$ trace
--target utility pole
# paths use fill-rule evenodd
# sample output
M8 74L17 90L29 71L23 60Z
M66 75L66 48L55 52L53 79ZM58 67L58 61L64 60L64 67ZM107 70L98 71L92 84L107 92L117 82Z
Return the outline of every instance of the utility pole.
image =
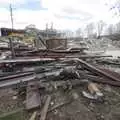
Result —
M53 22L51 22L51 30L53 30Z
M12 31L13 29L13 14L12 5L10 3L10 13L11 21Z
M12 37L13 33L9 39L11 52L12 54L12 58L15 58L15 53L13 45L13 35ZM11 20L11 24L12 34L13 32L13 16L12 5L10 3L10 14Z
M46 35L47 33L46 37L48 38L48 22L46 25Z

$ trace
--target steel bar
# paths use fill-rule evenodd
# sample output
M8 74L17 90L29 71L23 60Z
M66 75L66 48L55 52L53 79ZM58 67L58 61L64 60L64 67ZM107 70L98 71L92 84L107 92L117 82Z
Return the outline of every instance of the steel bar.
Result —
M9 87L14 86L14 85L26 82L33 80L35 80L36 76L34 75L28 75L30 76L21 77L7 80L3 81L0 81L0 88Z
M74 55L70 56L65 56L65 58L79 58L81 59L84 58L82 59L87 58L95 58L108 57L113 57L110 55Z
M81 52L79 51L87 48L80 48L80 50L58 50L46 49L42 49L36 50L25 52L26 53L36 53L45 52L50 53L48 52L53 53L76 53Z
M54 74L60 75L55 71L51 72L47 72L40 74L34 74L23 76L21 76L17 78L13 78L2 81L0 81L0 88L7 87L15 86L17 84L21 83L25 83L32 80L33 81L40 80L42 83L42 79L44 81L48 81L44 78L48 77L49 79L51 75L56 75ZM82 79L79 81L77 81L77 84L74 80L70 82L72 85L76 85L79 84L77 85L88 82L86 81L81 81L83 79L87 79L91 81L100 83L105 84L113 85L114 86L119 86L120 88L120 82L116 81L113 81L107 78L103 77L96 76L87 74L83 72L80 72L80 76L82 76L78 79ZM59 70L58 73L60 72ZM25 85L26 87L26 84Z
M30 51L34 48L14 48L15 51L24 51L22 52L26 51ZM0 50L3 51L10 51L12 49L9 47L0 47Z
M81 72L81 70L79 73L82 79L87 79L87 80L95 82L104 84L108 84L114 86L120 87L120 82L118 81L113 81L107 78L103 77L96 76L89 74L83 72L85 71Z
M49 78L50 76L55 75L59 75L60 71L59 69L59 71L53 70L55 71L48 72L37 74L32 74L24 76L20 76L15 78L11 78L3 80L0 81L0 88L4 87L8 87L13 86L20 83L23 83L33 80L35 81L38 80L36 81L44 79L47 77Z
M12 75L16 75L24 73L33 72L35 72L31 70L29 71L25 71L13 72L6 72L0 73L0 78L3 77L9 76Z
M105 77L114 81L119 81L120 83L120 79L115 76L114 76L111 74L109 74L103 71L98 68L97 68L94 66L93 66L86 62L80 59L76 59L84 68L94 73L103 77Z
M105 64L112 65L120 65L120 63L116 62L113 62L109 60L97 60L97 63Z
M7 63L22 63L35 62L40 62L51 61L55 61L55 59L49 58L31 58L33 59L30 58L26 59L28 58L23 59L23 58L19 59L10 59L4 60L0 60L0 64Z
M98 67L96 68L98 68L104 72L106 72L108 74L118 78L119 79L120 78L120 74L114 71L109 70L109 69Z
M96 58L109 57L113 57L110 55L71 55L61 54L57 53L59 54L49 54L41 55L43 54L38 55L32 54L34 55L27 55L23 56L25 55L20 56L22 55L17 55L16 58L22 58L26 59L27 58L28 59L41 58L56 59L65 58L76 58L85 59L90 58L88 59Z
M7 80L15 78L23 77L34 74L33 72L27 72L25 73L13 74L14 75L5 76L0 78L0 81Z

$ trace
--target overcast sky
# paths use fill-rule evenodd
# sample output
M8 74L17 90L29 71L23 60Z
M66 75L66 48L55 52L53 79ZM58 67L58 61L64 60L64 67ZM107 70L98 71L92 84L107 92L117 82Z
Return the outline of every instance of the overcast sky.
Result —
M105 0L0 0L0 27L11 27L10 19L9 4L11 3L13 8L14 28L23 28L27 25L31 24L35 24L37 28L42 29L44 29L47 22L48 23L50 27L51 22L55 23L53 24L54 28L59 29L67 29L74 30L78 28L82 27L86 24L93 21L95 22L99 20L103 20L109 24L114 23L115 23L119 20L117 18L113 17L113 15L108 8L108 7L106 4Z

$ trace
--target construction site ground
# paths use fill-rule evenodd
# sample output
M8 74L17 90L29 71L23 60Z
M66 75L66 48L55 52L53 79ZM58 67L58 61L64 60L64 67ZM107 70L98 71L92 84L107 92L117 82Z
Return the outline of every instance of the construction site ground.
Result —
M98 84L99 87L101 91L104 95L103 100L92 100L87 98L83 96L82 91L85 91L87 88L87 86L80 86L73 88L69 89L65 91L61 89L59 89L51 93L45 93L41 98L42 98L44 102L44 96L45 94L47 95L49 94L51 97L50 107L54 106L54 105L62 103L67 103L62 106L52 111L48 112L46 120L120 120L120 89L119 87L115 87L105 84ZM9 88L7 89L1 89L0 92L0 120L29 120L30 117L33 112L34 111L29 111L29 112L24 109L25 101L26 103L24 93L20 94L18 94L18 92L19 90ZM113 68L110 64L109 66L103 64L102 66L113 70ZM119 73L120 68L118 67L120 66L115 66L114 69L115 70L117 69ZM39 111L41 110L37 109L38 112L36 113L38 114L41 112ZM102 64L98 65L101 66L101 65Z
M99 84L100 88L104 95L104 101L100 101L92 100L86 98L81 94L83 90L87 89L86 88L81 86L74 88L70 90L66 91L59 90L51 94L50 94L52 98L51 102L51 106L56 104L70 101L70 103L66 104L59 108L54 110L53 111L48 113L47 118L47 120L119 120L120 118L120 113L119 115L120 107L120 102L119 104L120 98L120 88L112 87L108 85L105 85ZM2 90L0 93L4 95L5 96L0 96L0 120L29 120L29 118L32 112L26 112L24 109L23 110L25 101L18 97L14 100L14 98L16 95L16 91L14 91L10 89L6 90ZM71 101L71 98L73 94L76 99L72 100ZM78 96L76 97L76 93Z

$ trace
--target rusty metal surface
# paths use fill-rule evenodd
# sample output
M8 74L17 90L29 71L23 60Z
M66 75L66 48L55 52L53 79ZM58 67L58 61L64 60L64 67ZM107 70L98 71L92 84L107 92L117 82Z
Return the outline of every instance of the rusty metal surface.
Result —
M118 73L114 71L112 71L108 69L99 67L99 69L107 73L108 74L113 76L119 79L120 79L120 73Z
M15 52L18 51L31 51L33 49L29 48L14 48ZM3 51L9 51L12 50L8 47L0 47L0 50Z
M74 59L74 62L72 60L72 69L73 67L74 63L79 63L81 66L81 67L86 69L87 70L81 69L83 70L78 69L74 69L76 70L74 71L79 73L78 78L81 79L86 79L90 81L106 84L112 85L115 86L120 86L120 82L119 77L120 79L120 74L109 70L107 69L97 67L86 62L82 60L78 59ZM61 64L63 63L61 63L59 68L57 68L54 66L58 64L58 62L57 60L55 65L55 63L50 66L48 65L44 66L44 68L47 68L43 70L39 69L40 72L36 72L35 69L31 71L20 73L16 73L12 75L2 76L0 79L0 87L3 87L17 84L21 82L26 82L30 80L34 80L36 78L39 80L47 80L46 77L50 79L51 81L52 75L55 79L55 77L60 75L61 69L66 69L64 68L70 66L71 64L68 65L68 61L67 64L67 66L63 65L65 64L64 62L62 67ZM64 60L65 59L61 60L64 61ZM88 72L85 71L88 70ZM77 65L74 66L76 68L75 66Z
M24 73L20 73L16 74L18 73L11 75L5 76L0 78L0 81L7 80L15 78L23 77L28 76L34 74L33 72L28 72Z
M20 58L18 59L10 59L4 60L0 60L0 64L7 63L23 63L34 62L38 62L51 61L55 61L55 59L51 58Z
M60 39L56 38L54 38L46 40L46 45L47 49L66 49L67 47L67 39L58 38Z
M87 79L87 80L99 83L106 84L114 86L120 87L120 82L118 81L114 81L105 77L96 76L92 74L88 73L86 73L83 71L78 71L78 72L80 75L82 79Z
M24 84L29 81L35 80L36 76L32 75L28 75L30 76L21 77L7 80L3 81L0 81L0 88L3 88L15 86L18 84Z
M105 77L111 80L120 82L120 79L115 76L114 76L111 74L109 74L105 72L100 69L95 67L96 66L93 66L90 64L80 59L76 59L82 66L83 67L88 70L102 77Z

